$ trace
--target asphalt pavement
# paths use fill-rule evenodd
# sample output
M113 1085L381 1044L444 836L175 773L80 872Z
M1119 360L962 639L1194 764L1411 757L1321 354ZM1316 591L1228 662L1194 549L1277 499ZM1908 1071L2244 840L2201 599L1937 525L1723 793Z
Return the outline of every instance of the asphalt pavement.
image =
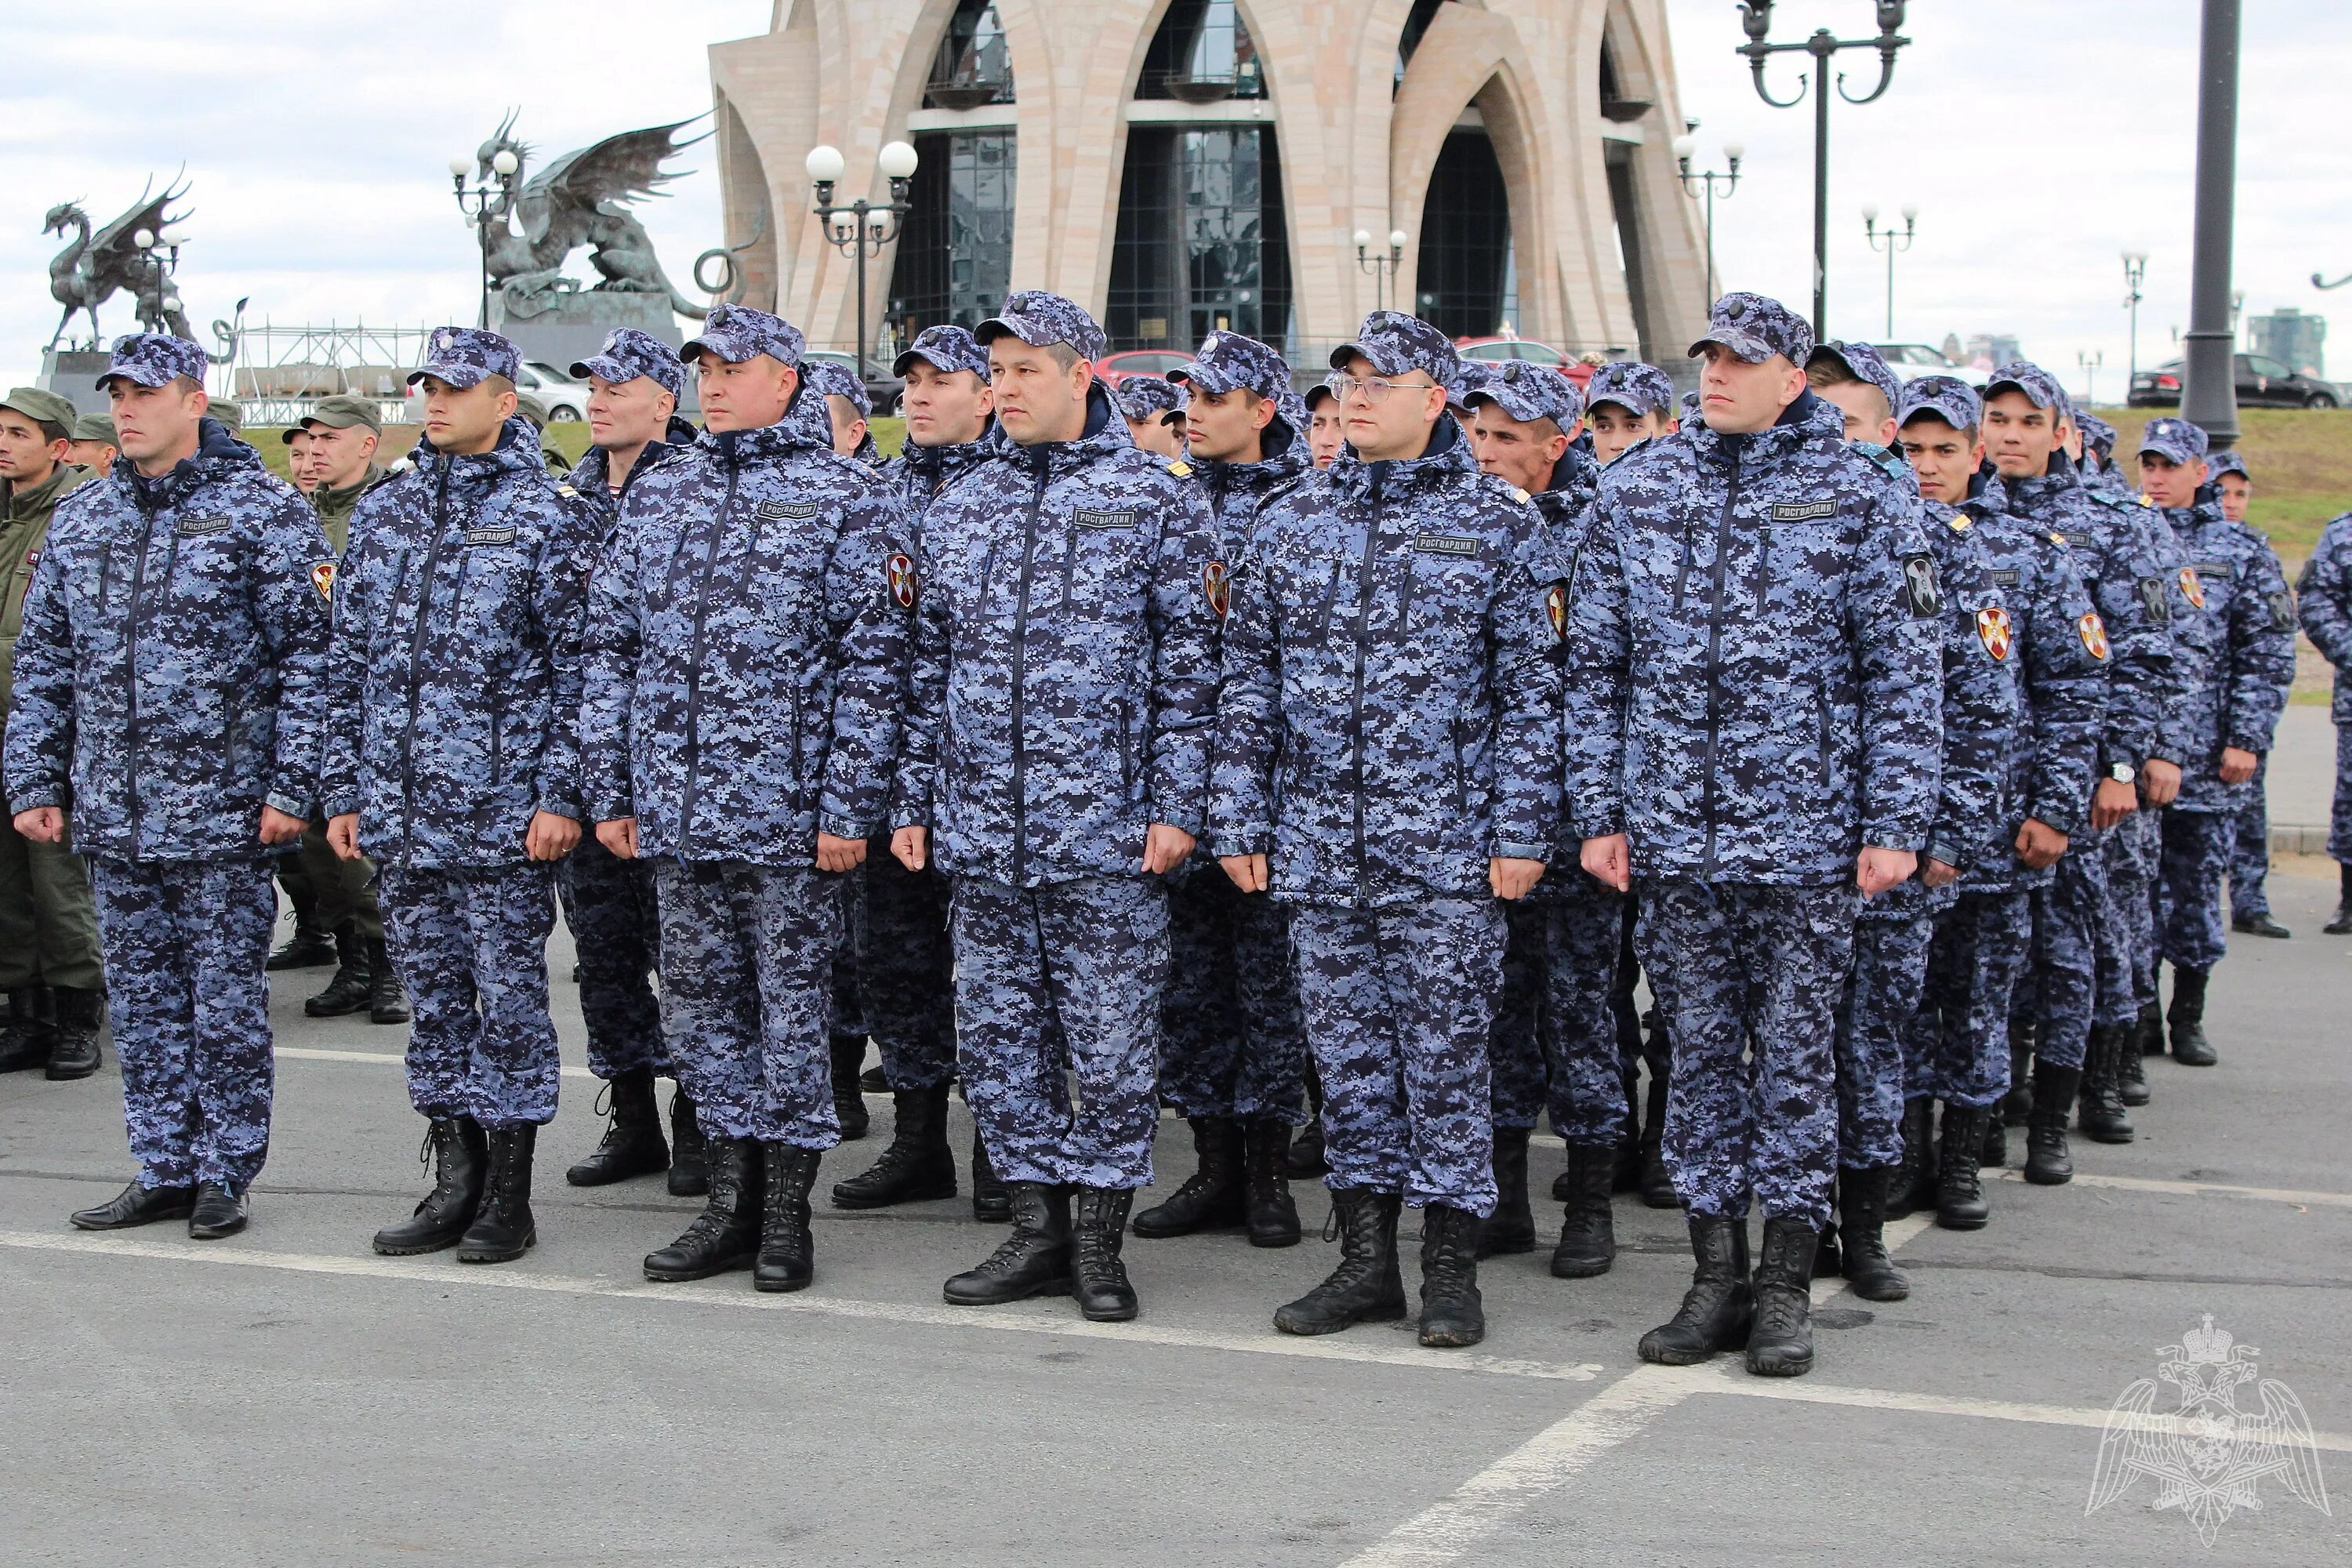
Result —
M2326 1513L2264 1473L2205 1540L2147 1474L2088 1512L2109 1408L2142 1378L2160 1413L2181 1407L2158 1364L2210 1315L2259 1367L2202 1412L2246 1426L2290 1389L2308 1415L2323 1480L2352 1489L2351 939L2319 934L2336 889L2297 864L2272 881L2292 942L2237 938L2211 988L2217 1068L2149 1063L2155 1097L2128 1147L2076 1143L2077 1181L2058 1190L2000 1181L1989 1229L1961 1236L1912 1219L1893 1228L1913 1297L1876 1307L1818 1288L1819 1365L1803 1380L1754 1380L1732 1358L1686 1372L1643 1366L1634 1341L1671 1311L1688 1276L1680 1219L1619 1199L1620 1262L1601 1280L1554 1281L1540 1252L1484 1267L1490 1338L1473 1352L1423 1352L1407 1329L1374 1325L1318 1341L1276 1335L1268 1314L1330 1268L1319 1188L1301 1186L1305 1245L1256 1252L1234 1235L1127 1246L1144 1310L1132 1325L1087 1325L1066 1300L984 1311L944 1306L938 1285L995 1243L961 1199L864 1215L818 1209L814 1288L761 1297L742 1273L689 1286L648 1286L637 1266L694 1212L651 1179L588 1193L564 1187L560 1172L599 1135L565 938L551 952L567 1067L562 1113L541 1139L537 1250L504 1268L374 1257L367 1237L423 1192L394 1028L301 1016L324 971L278 976L278 1137L242 1237L199 1245L174 1225L107 1237L72 1232L65 1213L111 1195L128 1174L114 1068L80 1085L0 1079L0 1564L528 1564L1318 1565L1807 1563L2345 1563L2352 1490L2328 1490ZM2266 1450L2220 1436L2226 1420L2157 1445L2205 1481ZM887 1134L887 1099L875 1098L875 1135L826 1156L818 1190L869 1163ZM1162 1187L1190 1168L1184 1127L1162 1123ZM1534 1157L1539 1217L1560 1159L1549 1142Z

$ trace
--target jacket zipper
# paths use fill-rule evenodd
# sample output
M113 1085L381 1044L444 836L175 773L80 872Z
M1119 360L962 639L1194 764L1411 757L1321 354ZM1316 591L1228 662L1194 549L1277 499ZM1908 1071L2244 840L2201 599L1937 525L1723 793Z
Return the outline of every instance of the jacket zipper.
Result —
M720 506L716 510L698 581L692 637L689 649L684 757L685 784L678 826L678 858L691 859L694 816L698 802L698 713L705 632L709 590L721 542L730 518L738 484L739 462L730 446L725 452L727 475ZM793 765L796 781L800 763L796 749Z
M1010 677L1010 709L1013 757L1012 781L1014 828L1012 884L1017 888L1024 884L1026 851L1024 711L1025 644L1033 576L1036 531L1050 471L1050 458L1042 448L1035 454L1035 479L1025 516L1024 549L1018 583Z
M1731 454L1731 469L1725 500L1718 517L1712 572L1707 672L1706 745L1703 768L1703 814L1706 828L1706 879L1714 879L1717 859L1717 760L1720 723L1721 689L1720 658L1725 585L1731 526L1739 493L1741 453L1736 447Z
M1355 766L1356 786L1353 795L1353 845L1357 888L1360 895L1367 878L1366 852L1365 796L1370 783L1364 759L1362 715L1367 678L1367 647L1369 612L1374 579L1375 549L1382 516L1381 476L1372 475L1370 510L1367 521L1360 560L1351 700L1349 726L1350 752Z
M437 564L447 532L447 496L454 461L443 457L431 512L435 532L424 563L408 656L405 722L402 743L403 813L402 834L404 856L413 849L415 817L414 740L421 702L421 654L429 626L431 605L437 575Z
M146 508L142 500L141 509L144 521L130 589L126 647L126 800L131 853L135 859L140 847L139 821L140 731L137 656L148 549L158 513Z

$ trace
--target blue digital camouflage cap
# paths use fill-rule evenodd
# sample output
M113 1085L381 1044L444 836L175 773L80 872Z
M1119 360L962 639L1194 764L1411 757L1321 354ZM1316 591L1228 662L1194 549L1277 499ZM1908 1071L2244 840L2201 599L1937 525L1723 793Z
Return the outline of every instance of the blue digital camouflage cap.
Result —
M1247 389L1262 397L1278 399L1290 389L1290 368L1282 355L1269 345L1242 334L1223 331L1210 333L1200 345L1192 363L1169 372L1169 381L1202 392L1221 394Z
M1335 400L1335 395L1327 383L1317 383L1307 389L1303 395L1302 402L1305 408L1310 415L1319 402Z
M1124 417L1132 421L1144 421L1163 416L1182 407L1185 399L1181 389L1169 380L1157 375L1137 374L1125 376L1109 395Z
M691 364L705 352L728 363L741 363L763 353L795 370L801 367L804 341L802 331L779 315L740 305L721 304L711 307L698 336L677 351L680 363Z
M1303 437L1311 422L1307 401L1294 390L1286 387L1276 400L1276 415L1294 433Z
M1957 377L1938 374L1917 378L1905 385L1895 405L1898 430L1920 415L1931 415L1958 432L1975 429L1981 425L1981 401L1974 389Z
M1000 334L1010 334L1034 348L1066 343L1088 362L1102 360L1107 351L1107 340L1100 327L1085 309L1063 296L1044 290L1019 290L1009 295L996 314L974 328L972 337L983 348Z
M986 383L991 374L987 354L971 332L959 325L942 324L925 328L893 363L893 374L903 377L915 360L923 360L946 374L970 371Z
M1333 350L1329 363L1334 370L1345 370L1349 359L1360 356L1368 361L1381 376L1398 376L1418 371L1429 374L1436 384L1451 386L1461 361L1450 339L1440 329L1418 318L1396 310L1375 310L1367 316L1354 340Z
M122 335L113 344L107 369L97 378L96 384L102 389L116 376L143 386L158 388L183 375L202 384L208 366L204 349L190 341L168 334L141 332Z
M1701 395L1696 391L1684 393L1678 402L1678 423L1685 423L1698 416L1701 406Z
M1484 384L1467 395L1467 403L1473 410L1482 402L1491 402L1516 421L1526 422L1550 418L1564 431L1580 420L1585 406L1582 395L1571 378L1549 366L1514 360L1491 368Z
M1603 403L1612 403L1639 416L1674 414L1675 398L1671 381L1663 371L1640 361L1607 362L1597 367L1583 392L1584 407L1590 412Z
M1982 390L1982 397L1987 403L2004 391L2013 390L2022 394L2037 409L2054 409L2063 416L2069 408L2068 401L2057 379L2047 371L2031 362L2018 360L2003 364L1996 370Z
M1473 395L1484 389L1493 375L1496 367L1484 361L1459 360L1453 375L1446 384L1449 407L1465 414L1469 413L1469 400Z
M2104 458L2111 455L2117 440L2117 432L2113 426L2099 416L2086 410L2077 409L2074 416L2087 446Z
M1706 335L1692 344L1688 352L1695 358L1707 343L1719 344L1745 363L1759 363L1778 353L1802 366L1815 342L1810 325L1777 300L1751 292L1733 292L1718 299L1710 311Z
M1832 359L1843 365L1854 376L1874 386L1885 396L1891 412L1901 401L1902 384L1875 349L1870 344L1858 342L1832 341L1818 345L1808 357L1808 366L1824 358Z
M2251 484L2251 477L2242 456L2235 450L2231 449L2210 456L2207 459L2209 479L2217 479L2225 473L2234 473Z
M852 403L861 417L871 417L871 404L869 396L860 379L850 367L835 361L820 358L806 361L803 366L804 384L820 395L842 396Z
M641 377L652 379L675 396L683 397L685 379L679 355L659 339L637 328L620 327L608 333L598 355L571 365L570 374L582 379L593 375L618 384Z
M499 333L478 329L445 327L435 330L428 341L424 363L405 378L412 387L429 374L458 389L471 388L490 374L501 375L511 382L520 379L520 357L517 344Z
M2185 465L2205 458L2209 449L2209 437L2200 427L2183 418L2167 416L2150 419L2143 430L2137 451L2142 455L2153 452L2178 465Z

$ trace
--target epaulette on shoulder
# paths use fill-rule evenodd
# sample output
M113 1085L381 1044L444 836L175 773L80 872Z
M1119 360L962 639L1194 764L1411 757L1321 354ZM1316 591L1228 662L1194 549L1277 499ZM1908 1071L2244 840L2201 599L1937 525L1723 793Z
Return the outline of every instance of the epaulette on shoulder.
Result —
M1166 462L1166 470L1171 475L1180 479L1190 477L1194 471L1192 466L1187 461L1181 458L1173 458Z
M1969 531L1973 525L1972 521L1967 513L1956 510L1950 518L1947 520L1947 525L1952 531L1964 534Z
M1901 480L1916 482L1911 466L1901 455L1876 442L1856 442L1852 445L1890 478Z
M568 500L577 500L579 492L573 486L565 482L558 482L553 486L557 494Z
M1511 486L1511 493L1514 500L1521 503L1527 503L1530 499L1530 492L1520 487Z
M2055 531L2050 531L2046 536L2051 543L2062 547L2066 547L2069 542L2064 534Z

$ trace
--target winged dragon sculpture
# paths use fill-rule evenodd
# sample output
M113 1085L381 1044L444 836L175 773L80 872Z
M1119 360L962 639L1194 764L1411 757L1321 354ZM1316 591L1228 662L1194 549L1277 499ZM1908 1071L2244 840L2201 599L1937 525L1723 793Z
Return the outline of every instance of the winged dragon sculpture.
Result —
M93 349L102 342L98 309L118 292L129 292L135 302L136 318L141 330L168 332L194 342L194 333L173 295L163 264L137 244L134 236L142 229L153 234L184 220L188 214L169 209L187 193L187 184L176 177L161 194L153 194L152 179L137 204L96 232L79 202L60 203L46 214L42 233L72 237L49 263L51 293L65 308L48 347L57 348L77 314L87 313ZM246 301L240 300L235 322L213 321L212 330L222 349L206 353L213 363L226 363L234 357Z

